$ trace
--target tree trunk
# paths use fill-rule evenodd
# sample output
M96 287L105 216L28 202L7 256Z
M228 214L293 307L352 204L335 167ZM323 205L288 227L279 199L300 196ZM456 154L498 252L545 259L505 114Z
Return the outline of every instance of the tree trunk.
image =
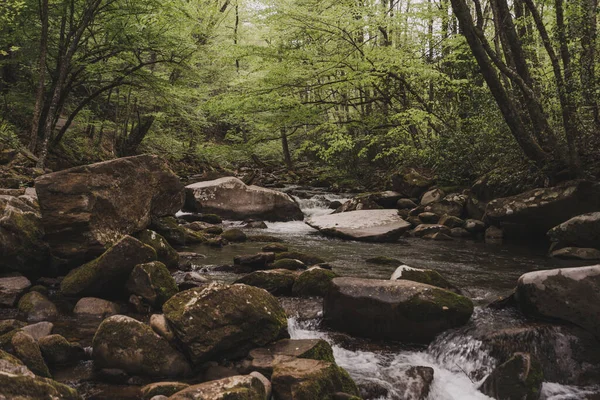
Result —
M39 128L44 100L45 90L46 68L46 62L48 47L48 33L49 29L48 12L48 0L40 0L40 12L41 30L40 47L38 80L38 84L36 98L32 120L32 124L29 147L30 151L35 154L39 135Z
M281 129L281 139L282 147L284 158L285 163L288 168L289 169L293 168L293 164L291 156L289 149L288 139L284 129Z

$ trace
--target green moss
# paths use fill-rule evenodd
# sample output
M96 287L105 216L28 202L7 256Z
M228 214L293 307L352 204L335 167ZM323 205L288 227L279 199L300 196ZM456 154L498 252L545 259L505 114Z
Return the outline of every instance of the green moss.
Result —
M540 389L544 380L544 375L543 371L542 366L536 358L532 355L530 355L530 368L525 383L525 385L528 390L527 400L535 400L539 399L540 393Z
M142 393L142 399L146 400L150 399L155 396L160 396L160 395L168 397L180 391L185 389L191 385L179 382L160 382L158 383L154 383L143 387L141 391Z
M230 230L225 230L221 235L222 238L225 239L230 242L243 242L247 240L247 237L245 233L239 229L228 229Z
M76 390L55 381L45 378L22 376L13 376L0 374L0 394L8 399L50 399L77 400L81 399Z
M313 268L304 272L299 276L294 285L292 291L295 296L309 297L310 296L325 296L329 290L332 281L337 275L332 271L321 268Z
M293 270L291 271L302 269L306 269L306 264L299 260L295 259L287 258L283 258L285 259L279 259L273 263L272 268L274 269L278 269Z
M235 283L239 283L257 287L267 290L270 293L274 295L287 295L291 294L294 283L296 279L296 274L287 270L283 270L281 271L255 271L237 280Z
M39 346L31 336L23 332L19 332L13 336L12 343L14 350L19 359L21 359L30 370L37 375L45 377L51 377L50 372L42 356Z
M283 252L276 254L276 260L287 259L296 259L301 261L307 265L310 266L323 263L325 262L325 260L317 256L310 254L294 251L289 252Z
M162 262L169 268L176 268L179 264L179 254L168 242L164 237L153 231L146 229L136 234L135 237L143 243L153 248L156 252L158 261Z
M215 214L202 214L199 218L200 221L212 224L221 224L222 222L222 218Z
M305 358L309 359L320 360L335 363L335 359L333 354L333 350L327 341L320 339L311 349L304 353L298 356L298 358Z
M379 256L371 258L364 260L368 263L379 265L391 265L398 266L402 264L403 264L403 262L396 259L384 256Z
M218 226L213 226L205 229L204 228L204 232L208 234L220 235L224 232L223 231L222 227Z
M273 252L275 253L286 252L288 251L288 247L279 243L270 243L264 246L260 249L264 252Z
M147 263L137 265L132 272L127 285L130 291L145 298L147 300L156 305L160 306L179 291L178 287L175 281L164 264L158 261L156 262Z
M455 289L454 285L449 282L438 272L434 270L410 270L406 269L408 270L403 271L400 279L404 279L427 284L438 287L446 289Z

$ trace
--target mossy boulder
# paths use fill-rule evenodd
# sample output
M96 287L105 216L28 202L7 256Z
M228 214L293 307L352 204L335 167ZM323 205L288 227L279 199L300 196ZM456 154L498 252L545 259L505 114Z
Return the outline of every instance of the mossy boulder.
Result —
M130 236L125 236L98 258L70 271L61 283L60 292L66 296L89 295L112 293L121 291L135 265L141 264L156 260L156 251L151 247Z
M156 261L135 266L131 274L127 283L128 290L132 293L140 296L153 305L160 306L179 291L178 286L166 267L163 263Z
M222 232L221 235L222 238L225 239L230 242L243 242L247 240L247 236L242 230L238 229L229 229Z
M250 349L262 346L286 335L287 335L287 318L285 312L274 297L265 290L243 284L227 285L212 283L204 288L193 288L177 294L164 304L163 311L176 336L194 364L221 357L245 356Z
M481 387L481 391L485 394L498 399L517 400L536 400L540 399L542 384L544 380L543 372L540 363L532 356L528 353L515 353L512 358L499 366L486 378Z
M298 274L292 271L285 269L273 269L275 270L257 271L253 272L237 280L235 283L244 284L261 288L266 290L273 295L290 295Z
M308 267L305 263L297 259L284 258L276 260L272 265L272 268L277 269L283 269L293 271L300 270L304 270Z
M211 381L191 386L169 397L170 400L197 400L201 399L212 400L265 400L267 396L265 387L261 379L250 375L237 375L217 380Z
M167 268L177 268L179 264L179 254L169 243L165 238L152 230L146 229L136 234L135 237L143 243L153 248L156 252L157 256L157 260L161 262L167 266Z
M249 354L250 363L247 370L257 371L270 378L276 365L297 358L304 358L325 361L333 363L335 362L332 349L327 341L320 339L284 339L265 347L251 350Z
M18 303L18 309L20 313L26 316L27 321L32 322L36 322L48 320L55 320L58 316L58 311L55 305L44 295L38 292L29 292L22 296Z
M82 400L76 390L58 382L46 378L25 376L21 375L10 375L0 374L0 397L13 400L45 400L50 399L73 400Z
M199 221L200 221L212 224L221 224L223 221L221 217L215 214L201 214L199 217Z
M390 279L393 280L407 280L426 284L445 289L450 290L456 293L460 293L460 291L437 271L430 269L422 269L412 268L405 265L401 265L395 270Z
M318 267L312 267L299 275L294 284L292 291L295 296L305 297L316 296L325 296L329 290L332 279L338 276L333 271Z
M7 319L5 320L0 320L0 335L3 335L14 330L22 328L28 325L24 322L19 320L13 319Z
M324 361L301 358L288 361L275 365L271 379L274 396L279 400L311 400L315 399L326 400L333 400L338 393L344 393L353 396L358 396L359 393L356 385L347 372L334 363Z
M470 299L447 290L416 282L403 280L392 281L344 277L331 280L331 287L324 299L324 317L326 324L333 328L353 335L377 339L385 339L419 343L428 343L443 331L463 325L469 320L473 310L473 304Z
M74 343L70 343L67 339L60 335L54 334L39 339L38 344L42 354L46 363L52 366L59 365L74 364L81 360L85 357L85 351L81 345Z
M38 344L32 336L22 331L18 331L12 338L12 346L17 357L35 374L44 377L51 377L50 372L45 362Z
M190 385L185 383L177 382L159 382L155 383L149 384L141 388L141 396L143 400L149 400L156 396L166 396L168 397L176 393L189 387Z
M27 367L23 362L14 356L0 349L0 375L4 374L19 375L23 375L32 377L35 375Z
M384 256L379 256L375 257L369 258L365 260L367 263L379 265L399 265L403 264L402 261L390 257Z
M191 371L189 364L183 355L169 345L165 339L155 333L149 326L129 317L121 315L117 315L105 319L99 327L93 339L93 359L98 368L113 368L120 369L130 374L155 377L179 377L188 375Z
M28 273L36 273L43 272L42 268L46 266L49 258L49 249L43 240L44 232L39 212L23 201L15 197L6 195L0 195L0 269L5 269Z
M291 251L287 252L276 253L275 260L289 259L293 259L298 260L309 266L310 266L327 262L325 260L318 256L311 254L295 251Z
M161 217L153 218L150 227L152 230L163 236L166 241L172 245L181 246L197 243L202 243L206 241L206 237L200 232L196 232L181 225L179 225L176 218L171 216L167 216L165 217Z

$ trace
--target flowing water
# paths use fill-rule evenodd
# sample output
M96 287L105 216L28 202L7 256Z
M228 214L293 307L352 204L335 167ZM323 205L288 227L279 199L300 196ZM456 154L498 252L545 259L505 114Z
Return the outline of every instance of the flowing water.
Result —
M468 326L442 334L426 348L412 347L400 344L371 342L357 339L349 344L336 333L322 328L320 318L306 319L292 316L288 322L291 338L321 338L329 341L332 345L337 363L348 371L361 388L377 387L385 393L372 399L398 400L405 398L399 381L403 380L404 370L411 366L426 366L434 369L434 378L428 399L433 400L465 400L490 398L478 391L478 386L498 363L477 337L483 331L518 326L522 323L519 316L503 311L492 311L481 306L510 293L520 275L528 271L578 265L574 263L550 259L545 256L545 249L533 249L523 246L495 246L473 241L435 242L409 238L396 243L365 243L327 238L300 221L280 223L267 223L268 228L250 233L273 235L284 239L287 245L297 250L316 254L327 260L338 275L370 278L389 279L396 266L371 265L364 261L369 258L379 256L395 258L410 266L436 269L466 293L478 305ZM260 251L261 243L244 243L208 250L204 247L192 249L207 255L205 263L209 265L231 264L234 255ZM543 387L542 399L561 400L585 399L598 394L600 389L569 386L546 382ZM307 217L331 213L328 204L334 200L345 201L342 196L325 193L318 193L309 198L296 198ZM226 281L234 278L223 276ZM234 226L240 223L228 222Z

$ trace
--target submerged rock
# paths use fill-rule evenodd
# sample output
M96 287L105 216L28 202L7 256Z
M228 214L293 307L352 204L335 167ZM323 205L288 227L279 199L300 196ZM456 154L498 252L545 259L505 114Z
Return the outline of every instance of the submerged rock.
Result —
M43 240L44 236L44 231L39 213L26 203L12 196L0 195L0 268L23 272L43 272L42 268L46 267L49 254L49 249Z
M473 311L473 305L470 299L446 290L421 283L403 280L391 281L343 277L333 279L331 289L324 299L324 320L332 328L355 335L378 339L399 340L409 342L428 343L438 334L448 329L464 325L469 319Z
M70 271L61 283L61 292L68 296L110 293L121 291L135 265L156 260L156 253L152 247L146 245L130 236L125 236L98 258Z
M206 382L201 384L191 386L172 395L168 400L263 400L267 398L266 389L261 379L250 375L238 375L218 380Z
M566 247L561 249L553 251L551 254L552 257L564 259L594 260L600 260L600 250L593 248L582 248L570 247Z
M98 256L104 252L106 246L116 242L124 236L143 230L150 224L151 218L175 214L182 207L184 200L183 186L161 158L151 155L139 155L78 167L41 176L36 181L35 185L41 209L46 237L55 255L61 258L85 261Z
M521 309L527 314L533 316L559 319L570 322L583 328L600 338L600 293L600 265L583 267L556 269L526 273L519 278L515 297Z
M247 186L239 179L232 177L228 177L210 181L200 182L186 186L186 199L185 206L187 210L206 213L214 213L226 218L237 220L244 220L250 218L261 219L267 221L279 221L302 220L304 216L297 203L288 195L282 192L255 186Z
M358 390L354 382L347 372L332 362L301 358L297 358L292 360L280 363L275 365L271 379L274 396L279 400L310 400L314 399L333 400L338 393L342 393L353 396L358 396Z
M539 400L544 376L538 361L528 353L515 353L512 358L496 368L482 384L481 391L485 394L499 400L515 400L519 399L532 400Z
M114 368L121 369L130 374L157 377L171 377L186 376L192 371L184 356L170 346L166 340L157 334L148 326L132 318L121 315L117 315L108 318L100 325L93 339L93 360L99 368Z
M330 215L315 216L308 219L306 223L326 235L338 237L351 240L374 241L395 241L407 231L410 229L411 225L399 216L397 210L362 210Z
M164 314L179 341L194 364L221 357L244 356L252 348L263 346L287 334L287 319L284 311L275 298L265 290L241 284L229 285L212 283L204 288L196 288L181 292L171 298L163 307Z

